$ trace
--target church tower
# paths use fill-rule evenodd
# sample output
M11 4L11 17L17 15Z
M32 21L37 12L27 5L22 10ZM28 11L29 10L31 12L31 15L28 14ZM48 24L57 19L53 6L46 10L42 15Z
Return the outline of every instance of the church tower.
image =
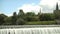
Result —
M59 10L58 3L56 5L56 10Z
M56 5L56 10L54 10L55 20L57 24L60 24L60 11L58 6L58 2Z
M38 13L39 17L41 14L41 7L40 10Z

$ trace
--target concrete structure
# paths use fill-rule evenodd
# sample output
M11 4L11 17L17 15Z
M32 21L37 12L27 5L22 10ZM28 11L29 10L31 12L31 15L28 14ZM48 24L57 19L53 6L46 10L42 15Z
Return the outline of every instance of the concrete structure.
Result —
M8 25L1 25L0 28L0 34L60 34L60 25L10 25L12 26Z
M41 28L52 27L60 27L60 25L2 25L1 24L0 29L8 29L19 28Z

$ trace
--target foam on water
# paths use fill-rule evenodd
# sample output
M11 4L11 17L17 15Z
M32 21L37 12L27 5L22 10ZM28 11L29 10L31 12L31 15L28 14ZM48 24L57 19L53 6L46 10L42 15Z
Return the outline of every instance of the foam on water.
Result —
M60 34L60 27L46 27L48 28L44 27L46 28L23 28L11 29L0 29L0 34Z

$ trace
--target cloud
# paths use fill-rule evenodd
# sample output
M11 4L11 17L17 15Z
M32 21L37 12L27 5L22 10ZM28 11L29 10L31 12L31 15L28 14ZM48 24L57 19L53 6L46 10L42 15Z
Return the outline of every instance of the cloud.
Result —
M40 6L36 5L33 4L35 3L31 4L25 4L19 8L17 9L21 10L19 9L24 9L22 10L26 13L27 12L33 12L38 13L40 9Z
M13 15L13 13L9 14L4 14L7 15L8 17Z
M1 10L0 13L1 14L2 14Z
M60 4L60 0L41 0L39 4L37 5L34 4L36 3L29 4L25 4L23 5L19 8L17 9L23 9L26 14L26 12L35 11L33 12L38 13L41 7L42 13L53 13L53 9L54 11L56 7L55 7L57 2ZM60 7L60 5L58 6Z
M53 11L54 9L55 11L57 1L60 5L60 1L58 0L41 0L40 3L40 7L42 7L42 12L45 13L52 13ZM59 7L60 7L60 6L59 5Z
M23 5L17 8L16 12L18 13L20 9L23 9L24 12L26 13L26 12L35 12L37 14L40 11L40 8L41 8L41 11L42 13L53 13L53 10L55 10L56 7L56 4L58 1L59 7L60 7L60 0L40 0L40 3L39 3L36 5L36 3L28 4L28 3L27 4L24 4ZM4 14L6 14L6 15L11 16L12 16L14 11L12 11L12 13L9 13L8 14L3 12L3 11L0 11L0 14L4 13ZM38 1L38 0L37 0ZM60 9L60 8L59 9Z
M18 13L20 9L24 9L22 10L26 13L27 12L35 12L37 14L40 10L41 8L41 12L44 13L53 13L53 9L54 11L56 7L56 3L58 2L60 8L60 0L41 0L39 1L41 2L36 5L35 3L29 4L23 4L22 6L18 7L16 12ZM9 14L7 14L5 15L12 16L13 13Z
M52 6L57 2L59 1L57 0L41 0L40 4L43 5L47 5Z

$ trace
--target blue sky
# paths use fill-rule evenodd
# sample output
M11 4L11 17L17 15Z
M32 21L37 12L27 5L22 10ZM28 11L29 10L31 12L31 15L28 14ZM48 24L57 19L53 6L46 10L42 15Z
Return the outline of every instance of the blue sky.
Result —
M0 0L0 12L4 13L5 14L10 14L15 11L16 11L18 7L20 7L25 4L30 4L35 3L36 6L40 1L41 0Z
M27 12L32 11L36 13L38 13L41 8L41 12L44 13L52 13L55 8L57 1L59 5L60 8L60 0L0 0L0 13L3 13L9 16L10 16L14 13L12 12L19 12L20 9L23 9L24 12Z

